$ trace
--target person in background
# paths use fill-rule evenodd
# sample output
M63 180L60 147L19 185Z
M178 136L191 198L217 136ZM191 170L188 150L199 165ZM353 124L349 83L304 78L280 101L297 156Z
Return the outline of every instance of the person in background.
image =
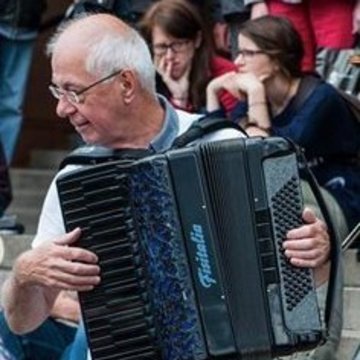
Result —
M138 33L116 17L103 14L97 14L77 19L62 27L49 44L49 51L51 55L52 77L51 91L58 101L57 114L71 123L87 144L104 146L110 149L143 148L159 152L167 150L177 136L185 131L199 116L174 109L165 97L155 95L155 70L148 47ZM99 260L97 255L75 244L81 235L81 229L77 228L70 232L66 233L60 207L55 178L50 187L44 202L32 249L20 255L2 289L1 294L6 320L12 331L18 334L25 334L36 329L48 319L56 300L62 291L91 291L101 280ZM322 273L329 263L330 242L325 224L309 209L303 211L304 225L290 231L284 243L285 255L294 266L314 268L316 273ZM83 326L79 326L74 342L67 349L62 359L80 360L86 358L87 343ZM233 129L223 129L202 140L212 141L243 136L241 132ZM75 165L67 165L58 175L80 167Z
M4 0L0 2L0 110L0 139L3 145L7 163L10 165L14 155L21 127L23 116L22 112L28 77L32 60L33 51L39 28L42 15L46 8L46 0Z
M226 0L213 0L212 2L214 10L218 14L217 21L214 25L214 30L215 48L223 51L223 53L228 54L229 58L233 59L237 56L238 46L237 38L238 36L238 31L241 24L250 18L250 8L244 4L244 0L234 0L230 1Z
M231 74L226 74L210 82L207 89L207 111L216 111L220 108L216 94L220 90L226 89L239 98L239 104L234 115L246 129L250 136L263 136L274 135L290 138L304 148L306 156L318 181L328 191L322 191L331 210L331 215L336 224L340 239L344 239L349 230L360 218L360 168L351 162L356 158L360 148L360 128L354 117L342 98L332 86L320 80L301 106L296 106L295 98L304 83L305 76L301 70L303 51L302 39L288 19L269 15L245 22L240 28L238 40L239 44L239 54L235 61L238 70ZM342 286L341 281L337 290L336 303L331 324L329 340L312 354L298 355L297 359L306 358L328 360L336 359L336 349L340 340L342 325ZM304 183L304 192L305 202L308 203L309 194ZM319 291L319 297L323 297L323 292Z
M249 134L266 136L270 134L289 137L305 149L305 154L319 183L333 195L342 209L350 229L360 221L360 167L357 162L360 149L360 126L342 97L331 85L319 80L318 84L304 103L296 108L294 99L299 91L305 75L300 68L303 55L303 45L299 34L286 18L271 16L265 16L242 24L239 35L239 54L235 61L237 72L224 75L210 82L207 89L207 110L212 111L220 108L216 94L220 91L226 89L239 98L246 97L246 101L240 101L235 115L246 127Z
M215 54L211 44L212 31L206 28L196 7L185 0L161 0L152 5L145 14L140 23L141 32L150 45L155 65L158 73L157 86L158 92L166 96L174 107L192 112L201 113L205 111L206 99L206 87L211 79L227 72L235 70L234 64L230 61ZM236 103L236 99L228 93L224 91L219 94L220 103L227 114L233 109Z
M312 1L302 0L244 0L245 5L251 6L251 18L255 18L269 14L287 17L293 24L301 36L304 46L305 53L302 62L302 71L314 71L316 66L316 59L317 51L321 49L345 49L352 48L355 43L355 34L359 30L360 8L360 0L321 0Z
M139 21L149 6L157 0L74 0L65 13L64 21L77 17L80 13L109 13L118 17L131 26L136 28Z

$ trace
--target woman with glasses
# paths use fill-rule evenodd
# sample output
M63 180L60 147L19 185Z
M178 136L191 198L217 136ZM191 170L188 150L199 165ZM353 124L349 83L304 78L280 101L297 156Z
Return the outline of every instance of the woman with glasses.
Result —
M227 72L235 70L235 66L231 61L215 55L212 46L211 36L212 31L207 29L197 8L185 0L160 0L149 8L140 22L140 27L151 48L154 62L158 73L157 86L158 92L166 96L175 107L193 112L204 112L206 103L206 87L210 80ZM228 92L222 91L219 95L219 104L228 114L234 107L237 101Z
M207 87L207 109L212 112L220 108L217 98L217 93L225 89L240 99L239 103L232 116L242 123L250 135L259 135L266 136L270 133L290 138L304 148L307 159L319 183L333 195L343 211L350 229L360 221L360 125L343 98L334 87L319 78L302 73L301 64L303 53L303 46L300 36L290 22L285 18L273 16L264 16L242 24L238 38L239 54L235 61L238 71L213 79ZM241 100L245 97L246 101Z

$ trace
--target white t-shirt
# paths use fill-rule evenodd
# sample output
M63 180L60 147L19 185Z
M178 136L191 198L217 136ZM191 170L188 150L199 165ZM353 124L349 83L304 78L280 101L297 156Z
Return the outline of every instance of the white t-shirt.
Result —
M65 229L57 190L56 181L59 176L72 171L84 167L77 165L68 165L57 173L50 186L46 195L40 215L37 231L36 235L32 243L32 247L38 246L46 241L51 241L55 238L65 233ZM169 105L165 103L166 109L166 118L164 124L166 125L170 121L177 121L177 135L184 133L189 128L192 123L201 117L201 115L189 113L179 110L168 109ZM233 138L241 137L245 136L240 132L231 128L227 128L208 135L200 141L214 141ZM91 360L90 350L88 352L87 359ZM171 116L169 116L168 112L172 112ZM176 114L176 119L174 119L174 114ZM175 139L171 139L172 142Z

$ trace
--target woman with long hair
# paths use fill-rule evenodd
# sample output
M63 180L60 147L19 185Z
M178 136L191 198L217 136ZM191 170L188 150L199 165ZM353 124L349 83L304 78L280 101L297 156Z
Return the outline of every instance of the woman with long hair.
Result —
M222 76L210 82L207 89L207 107L210 112L220 108L217 98L218 91L227 90L240 99L237 109L237 116L241 123L245 125L249 134L267 136L269 132L273 134L290 138L304 148L307 159L319 183L331 193L341 207L350 228L360 221L360 125L346 102L334 87L318 78L301 72L301 64L304 51L301 37L287 18L268 15L248 21L241 26L238 38L239 54L235 61L237 71ZM309 83L313 84L309 90Z
M152 5L145 14L140 23L140 28L151 49L158 74L157 85L158 92L166 96L175 107L194 112L204 112L206 103L206 87L211 79L230 71L235 70L235 66L231 61L215 55L211 39L212 31L207 28L198 9L186 0L160 0ZM234 107L237 101L228 92L223 91L219 93L219 103L228 114Z

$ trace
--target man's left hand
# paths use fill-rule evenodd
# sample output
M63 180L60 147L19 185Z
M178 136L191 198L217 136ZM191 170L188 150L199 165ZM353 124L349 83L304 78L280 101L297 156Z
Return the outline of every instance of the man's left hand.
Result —
M295 229L291 230L287 233L287 237L283 244L285 254L293 265L300 267L318 268L325 264L329 258L330 248L330 241L328 232L325 223L316 217L314 212L310 208L305 208L302 216L305 224Z

